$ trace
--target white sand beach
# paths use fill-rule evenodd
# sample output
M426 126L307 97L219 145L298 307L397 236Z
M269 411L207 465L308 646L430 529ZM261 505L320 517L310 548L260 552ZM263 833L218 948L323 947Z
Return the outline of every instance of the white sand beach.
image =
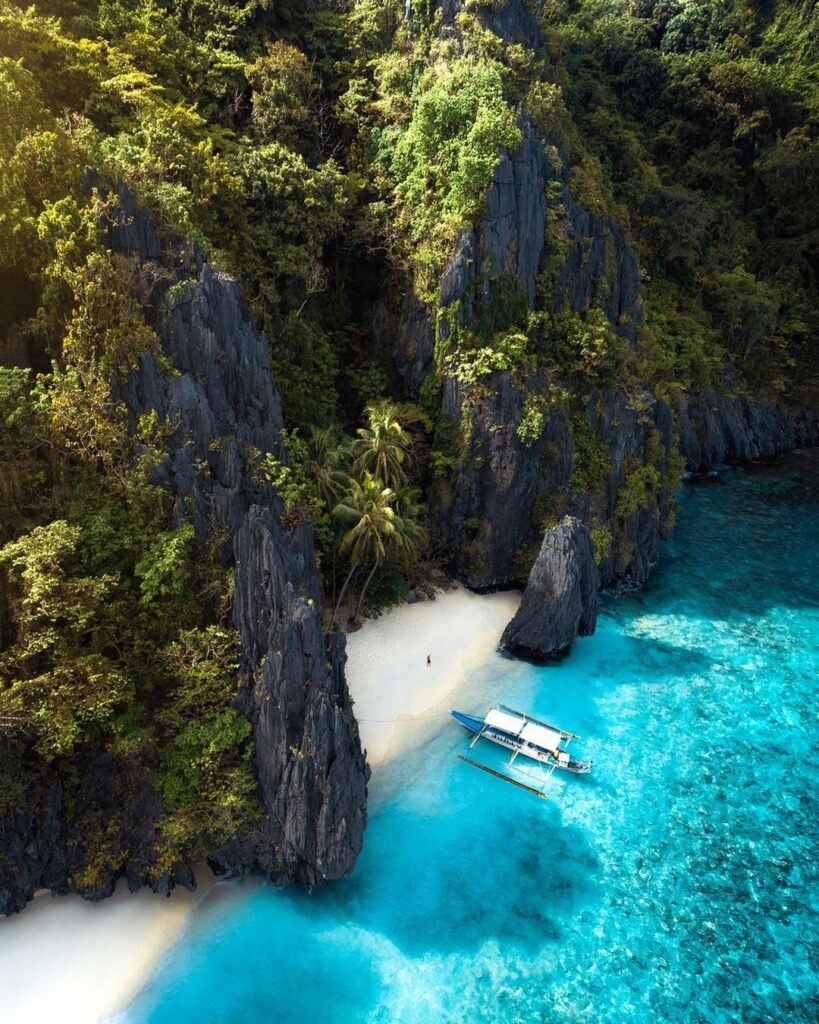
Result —
M214 878L205 867L197 875L199 887L195 894L178 887L170 899L147 891L130 894L122 881L113 897L95 904L73 896L52 898L47 894L38 897L20 914L0 919L0 1021L18 1024L96 1024L125 1008L181 933L190 910Z
M436 600L401 606L377 619L366 621L360 630L348 636L347 680L355 703L354 710L371 767L405 749L419 734L418 723L448 716L448 702L474 669L484 664L522 600L518 591L476 595L461 586L437 596Z

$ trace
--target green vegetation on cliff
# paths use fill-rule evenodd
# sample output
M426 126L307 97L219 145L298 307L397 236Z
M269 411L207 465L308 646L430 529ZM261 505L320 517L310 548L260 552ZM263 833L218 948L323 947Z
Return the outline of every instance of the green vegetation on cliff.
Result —
M230 622L231 573L155 479L168 426L149 416L133 424L111 391L160 343L146 313L151 285L107 249L102 229L112 183L123 179L163 232L200 244L209 260L238 277L255 320L267 335L288 431L288 464L268 452L246 453L260 479L275 485L285 503L285 526L311 521L331 608L371 612L424 580L416 565L446 558L427 522L430 496L446 488L469 447L469 409L503 370L526 392L514 436L527 449L538 443L553 409L566 410L576 448L572 493L599 494L612 463L586 412L590 396L620 387L638 408L649 388L662 395L711 383L729 361L749 384L803 403L816 402L819 322L819 17L809 1L696 3L692 0L514 0L540 36L503 41L485 26L510 4L464 2L450 22L432 0L406 5L398 0L222 0L180 5L161 0L44 0L31 6L0 0L0 729L0 808L16 800L34 762L55 765L68 779L78 749L101 748L148 770L164 802L159 863L202 854L246 826L255 813L248 724L235 710L238 655ZM460 233L480 221L501 150L514 151L531 121L550 161L545 253L533 310L505 266L493 268L491 287L475 289L475 307L441 309L440 280ZM632 344L594 298L584 309L554 308L555 285L569 252L562 171L574 198L602 222L616 221L640 257L645 317ZM414 405L395 374L399 299L412 290L430 306L437 358ZM648 450L629 464L614 516L622 518L654 501L664 476ZM465 394L463 424L440 410L444 374ZM604 523L594 527L598 558L608 557L613 536Z
M647 0L636 3L593 1L579 4L547 3L542 8L548 50L559 56L554 69L572 116L571 148L577 199L611 213L629 230L638 249L644 276L648 328L705 352L722 347L750 380L811 401L815 388L815 341L819 327L816 284L819 211L819 143L816 136L819 111L819 18L812 2L742 3L725 0L709 4Z

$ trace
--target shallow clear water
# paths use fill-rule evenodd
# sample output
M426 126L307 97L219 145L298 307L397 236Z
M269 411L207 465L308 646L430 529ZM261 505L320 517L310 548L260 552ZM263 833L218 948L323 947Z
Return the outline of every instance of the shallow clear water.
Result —
M128 1024L304 1024L407 1024L552 1021L591 1024L811 1022L819 1021L819 955L817 670L819 666L819 457L797 454L769 468L723 473L718 481L685 488L678 530L644 592L606 600L596 633L556 667L539 668L507 660L475 675L459 704L480 709L493 698L531 709L587 737L581 750L596 763L591 778L551 780L551 800L543 802L457 761L467 739L454 723L380 773L374 785L365 850L352 877L312 895L278 891L257 882L220 884L204 902L188 932L125 1018ZM482 759L500 765L504 753L483 744Z

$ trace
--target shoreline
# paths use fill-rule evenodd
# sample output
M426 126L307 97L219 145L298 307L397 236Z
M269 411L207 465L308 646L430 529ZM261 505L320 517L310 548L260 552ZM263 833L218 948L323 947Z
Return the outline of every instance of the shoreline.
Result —
M366 620L361 629L347 636L347 680L369 765L375 768L412 746L420 723L449 718L449 702L475 669L483 665L500 640L503 630L515 613L522 597L519 591L503 591L480 596L459 585L437 595L436 599L398 606L379 618Z
M132 895L121 879L113 896L95 903L74 895L49 897L49 890L42 890L22 913L0 919L0 1020L44 1022L59 1018L62 1024L101 1024L125 1010L182 935L193 907L209 892L217 880L205 865L196 869L197 888L193 893L178 886L171 899L144 889Z
M112 897L95 903L70 895L49 898L49 890L40 890L23 913L0 919L0 1020L49 1021L58 1007L61 1024L102 1024L114 1021L128 1008L185 931L192 910L218 883L204 864L197 869L197 890L192 893L178 886L170 899L145 889L131 895L122 879ZM485 663L519 604L522 595L514 590L479 596L458 585L432 599L394 608L347 636L347 679L369 764L378 767L427 737L430 726L449 717L449 702L475 669Z

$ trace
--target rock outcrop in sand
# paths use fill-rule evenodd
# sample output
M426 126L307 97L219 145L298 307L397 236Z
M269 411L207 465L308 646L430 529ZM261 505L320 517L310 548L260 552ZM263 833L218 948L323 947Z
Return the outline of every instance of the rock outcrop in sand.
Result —
M576 519L566 516L561 523L546 532L539 554L531 570L521 604L516 614L503 633L501 644L509 652L537 661L550 660L564 655L577 637L593 635L595 629L597 612L598 575L591 538L588 529Z

